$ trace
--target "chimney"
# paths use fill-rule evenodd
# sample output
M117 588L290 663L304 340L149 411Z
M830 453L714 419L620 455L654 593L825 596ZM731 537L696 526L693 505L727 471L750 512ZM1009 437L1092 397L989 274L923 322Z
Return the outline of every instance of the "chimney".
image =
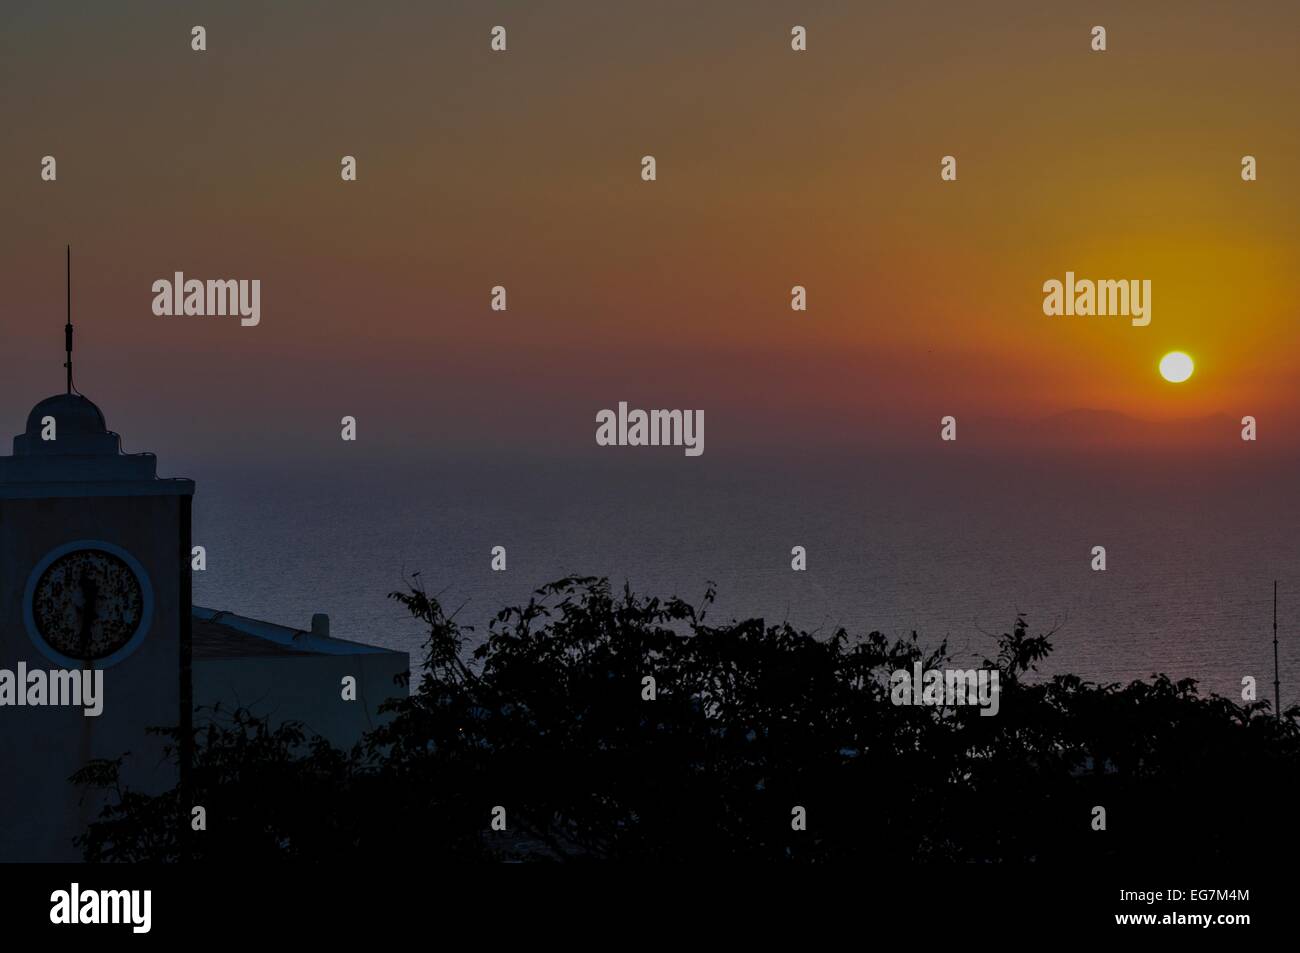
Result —
M328 614L321 613L317 613L312 615L311 624L311 631L314 636L325 638L330 638L330 622Z

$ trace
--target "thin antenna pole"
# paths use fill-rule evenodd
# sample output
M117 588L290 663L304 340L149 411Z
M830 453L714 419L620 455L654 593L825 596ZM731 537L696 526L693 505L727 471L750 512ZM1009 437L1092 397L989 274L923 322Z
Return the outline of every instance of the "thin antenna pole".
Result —
M1278 665L1277 607L1277 582L1275 579L1274 584L1273 615L1273 630L1274 638L1273 642L1274 652L1275 680L1275 702L1276 716L1280 722L1281 717L1280 696L1280 685Z
M71 396L73 388L72 360L73 336L73 327L71 321L71 297L70 274L70 244L66 248L66 275L67 297L67 314L65 328L65 337L66 361L65 366L67 374L67 393Z

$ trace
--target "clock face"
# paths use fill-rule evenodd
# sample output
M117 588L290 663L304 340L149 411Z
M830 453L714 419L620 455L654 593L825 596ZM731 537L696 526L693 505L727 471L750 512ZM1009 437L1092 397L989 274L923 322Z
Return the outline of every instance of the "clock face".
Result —
M145 594L142 581L125 559L107 550L84 548L67 552L52 560L35 581L30 603L31 619L38 636L58 655L82 662L101 660L124 649L140 629L145 617Z

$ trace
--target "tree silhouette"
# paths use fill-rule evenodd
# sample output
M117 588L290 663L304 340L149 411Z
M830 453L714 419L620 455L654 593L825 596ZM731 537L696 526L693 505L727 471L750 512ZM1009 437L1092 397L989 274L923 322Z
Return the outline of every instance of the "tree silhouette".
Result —
M219 713L196 731L190 791L148 796L118 787L120 759L93 763L73 780L108 795L108 806L79 842L88 860L169 860L327 859L343 855L397 857L419 850L444 859L830 860L884 858L897 862L1097 861L1148 856L1202 860L1235 856L1250 842L1297 844L1297 821L1274 793L1292 790L1300 774L1296 707L1277 718L1266 701L1241 705L1160 675L1124 686L1091 684L1071 675L1041 678L1034 667L1051 652L1050 634L1032 636L1022 616L981 665L1000 676L999 714L984 718L976 707L901 706L890 702L889 677L896 670L951 667L946 643L926 653L916 636L891 642L878 632L855 638L841 629L824 638L754 618L715 625L707 618L715 593L710 584L699 605L614 591L606 578L570 577L539 588L526 605L502 609L479 646L469 652L470 634L418 585L391 595L429 629L420 677L410 695L385 705L386 720L349 752L338 751L295 724L272 726L241 711ZM190 832L189 809L201 803L220 832ZM489 831L490 812L497 804L507 809L508 831ZM1106 807L1107 831L1092 830L1092 807ZM807 830L791 829L795 805L807 810ZM645 676L655 679L656 698L643 699Z

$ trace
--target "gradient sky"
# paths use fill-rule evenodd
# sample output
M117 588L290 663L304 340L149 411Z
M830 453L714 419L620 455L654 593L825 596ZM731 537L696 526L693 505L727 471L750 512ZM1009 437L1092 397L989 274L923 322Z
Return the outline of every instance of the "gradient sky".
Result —
M939 416L1034 418L1083 407L1149 419L1256 414L1269 441L1300 446L1299 330L1293 285L1300 253L1299 8L1294 4L1143 4L748 2L57 3L8 0L0 9L0 281L0 437L18 432L32 403L62 388L63 244L73 244L77 381L133 448L246 458L268 449L305 458L337 448L339 417L357 415L366 445L396 455L415 448L592 447L596 410L617 405L704 408L709 454L731 447L856 446L936 440ZM154 317L151 284L179 270L192 277L262 279L262 325L243 329L235 319ZM1046 318L1042 283L1071 269L1081 277L1152 279L1153 324L1133 329L1124 318ZM1198 374L1178 388L1158 379L1156 362L1170 348L1190 351ZM509 28L509 53L489 52L490 27ZM789 51L792 24L809 28L809 53ZM489 311L489 288L508 286L510 311ZM789 288L809 288L809 312L790 312ZM1240 157L1258 156L1259 182L1240 181ZM1109 51L1089 51L1092 24L1108 27ZM358 157L359 182L339 181L342 155ZM640 182L639 158L657 156L659 181ZM958 157L958 182L938 180L942 155ZM207 27L208 52L190 52L189 29ZM58 183L39 179L44 154L58 158Z

